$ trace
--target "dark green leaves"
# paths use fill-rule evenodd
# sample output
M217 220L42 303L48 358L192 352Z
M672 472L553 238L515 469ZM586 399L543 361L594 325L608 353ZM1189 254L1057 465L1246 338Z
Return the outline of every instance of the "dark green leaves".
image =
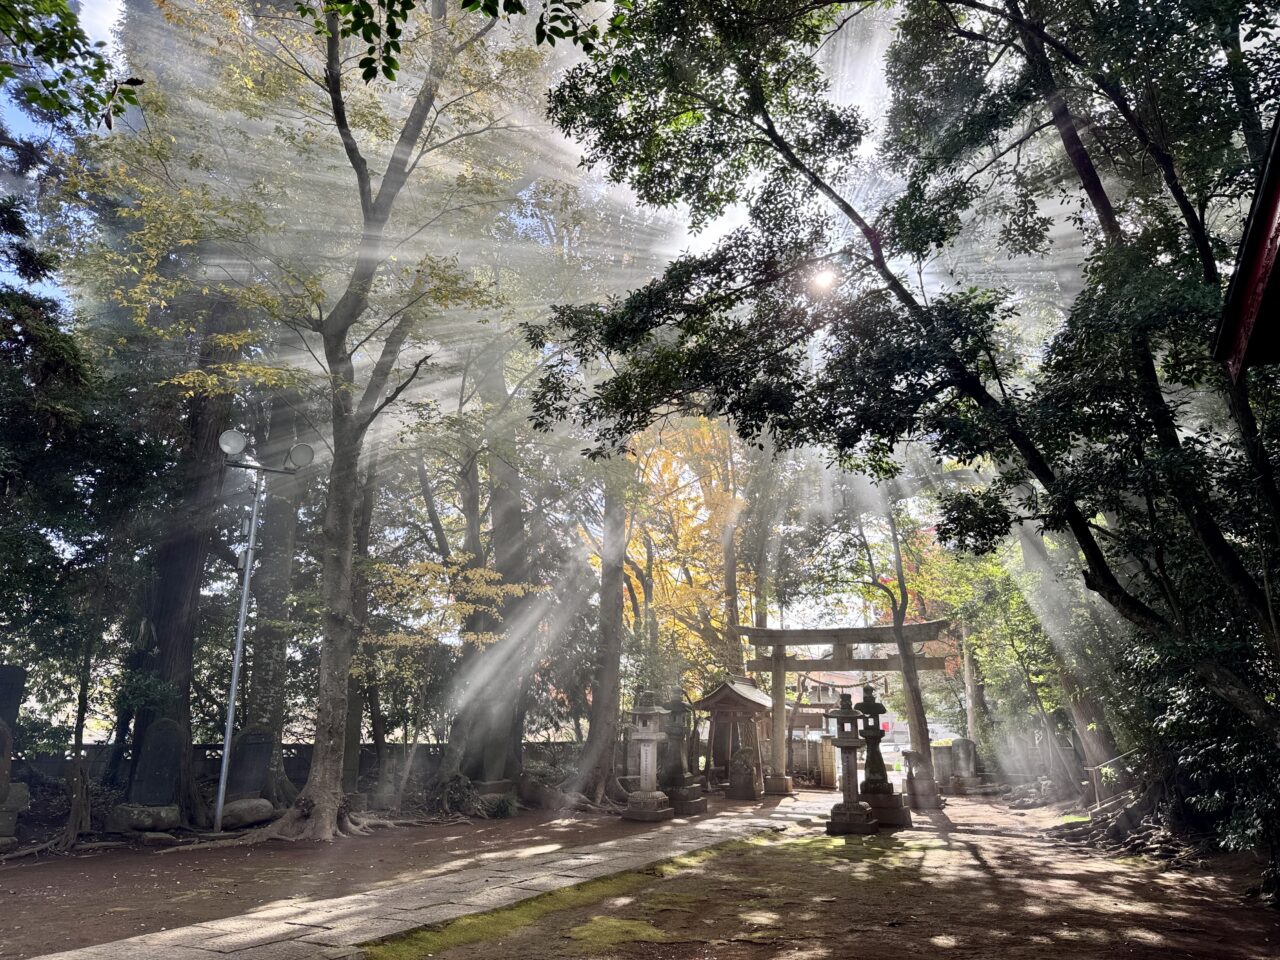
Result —
M79 115L91 121L102 120L110 129L113 117L137 102L135 90L143 81L134 77L108 84L112 66L102 51L103 43L90 41L66 0L16 0L0 5L0 83L16 79L26 101L37 108L61 116Z

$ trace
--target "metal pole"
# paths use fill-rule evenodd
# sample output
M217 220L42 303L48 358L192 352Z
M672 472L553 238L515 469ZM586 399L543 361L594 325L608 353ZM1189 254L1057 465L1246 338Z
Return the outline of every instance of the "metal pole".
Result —
M242 592L235 640L231 681L228 696L227 713L214 822L214 832L221 832L222 820L230 758L231 743L235 717L235 704L243 653L243 640L246 622L258 517L264 478L262 470L256 470L254 496L242 584Z

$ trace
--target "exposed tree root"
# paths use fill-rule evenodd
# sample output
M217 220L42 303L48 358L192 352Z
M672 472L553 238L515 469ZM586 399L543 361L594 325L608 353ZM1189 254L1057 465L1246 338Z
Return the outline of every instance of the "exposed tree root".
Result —
M1064 824L1045 831L1051 838L1073 846L1084 846L1119 854L1138 854L1165 861L1173 868L1188 869L1203 866L1201 845L1194 839L1172 830L1159 806L1164 792L1162 783L1154 783L1140 795L1128 792L1113 797L1092 813L1089 821Z
M58 853L67 852L59 847L60 837L32 847L0 856L0 863L7 862L30 856L34 856L46 851Z
M608 813L617 811L617 806L607 799L598 804L582 793L548 785L526 774L522 774L518 784L518 796L523 803L536 805L544 809L555 810L571 809L584 812Z

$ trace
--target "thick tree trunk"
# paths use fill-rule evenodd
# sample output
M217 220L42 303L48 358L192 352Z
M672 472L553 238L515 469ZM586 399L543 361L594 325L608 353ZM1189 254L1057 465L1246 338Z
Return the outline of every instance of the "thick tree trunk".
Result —
M603 533L602 540L598 659L596 663L588 732L577 773L566 789L574 789L598 803L608 797L615 798L623 794L615 774L615 747L618 737L618 720L620 696L620 670L623 641L623 600L624 562L626 551L626 508L617 483L611 476L606 476L604 488Z
M163 520L154 566L156 576L150 618L158 646L153 671L163 687L163 701L140 711L134 721L133 757L136 764L150 724L162 718L175 719L183 734L180 767L179 802L185 822L204 825L208 813L191 767L191 695L194 649L202 587L222 477L222 456L217 443L218 435L229 426L231 410L230 396L199 394L187 401L186 442L180 453L176 474L180 478L175 506ZM211 344L208 338L229 332L235 326L232 304L221 301L213 304L203 327L205 339L198 365L203 369L234 360L235 349Z
M516 731L522 682L536 633L536 597L511 597L502 606L503 639L485 651L485 655L496 668L488 672L483 690L469 690L470 701L476 710L470 736L471 754L478 763L480 778L485 781L518 780L520 769L520 744L523 734L523 724ZM486 424L489 497L494 565L505 585L527 584L530 576L526 521L523 499L523 480L515 466L515 437L502 422L501 411L510 401L503 375L504 354L498 357L481 373L478 385L482 398L492 413Z

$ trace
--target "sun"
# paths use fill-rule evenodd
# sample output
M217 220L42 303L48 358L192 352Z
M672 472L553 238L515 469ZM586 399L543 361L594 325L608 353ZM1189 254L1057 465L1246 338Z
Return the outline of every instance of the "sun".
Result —
M829 290L836 282L837 276L834 270L828 269L823 269L814 274L810 279L810 283L813 288L820 291Z

